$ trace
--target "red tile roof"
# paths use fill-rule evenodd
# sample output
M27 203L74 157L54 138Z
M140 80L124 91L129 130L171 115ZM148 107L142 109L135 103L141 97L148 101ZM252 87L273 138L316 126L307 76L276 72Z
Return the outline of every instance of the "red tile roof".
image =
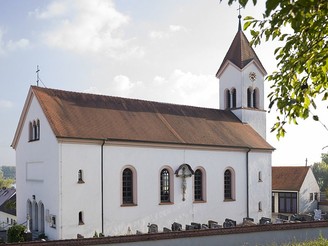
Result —
M216 75L218 76L218 75L221 71L225 65L227 61L231 62L241 69L242 69L249 63L254 60L258 65L262 71L266 74L266 71L258 57L253 49L250 44L243 31L239 30L238 30L228 51L220 66Z
M273 150L273 147L266 142L259 134L248 125L242 123L231 111L195 107L116 97L107 96L50 89L32 86L31 89L39 102L45 114L56 137L63 138L94 139L106 139L126 141L133 141L182 144L227 147L236 147Z
M295 191L299 191L309 170L310 167L300 166L280 166L278 167L272 167L272 190L284 190Z

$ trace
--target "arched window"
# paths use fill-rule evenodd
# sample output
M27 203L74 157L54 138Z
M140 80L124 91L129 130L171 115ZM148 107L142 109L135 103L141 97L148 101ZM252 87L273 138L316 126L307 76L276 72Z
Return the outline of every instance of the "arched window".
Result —
M248 88L247 91L247 107L250 107L248 108L252 107L252 93L253 95L252 91L253 92L251 88Z
M36 122L36 128L35 132L36 130L35 135L35 140L39 140L40 138L40 122L39 118Z
M170 188L171 190L170 183L170 173L168 169L165 168L161 171L160 176L160 199L161 203L166 203L171 202L170 193Z
M226 89L225 92L225 109L230 109L231 107L231 97L230 90Z
M131 169L130 168L126 168L123 170L122 179L122 194L123 204L132 204L134 203L133 198L133 173Z
M253 107L255 108L259 108L259 100L258 102L259 98L259 92L258 88L255 88L253 92Z
M197 201L202 201L204 200L203 193L203 174L201 170L199 169L197 169L194 174L194 200Z
M227 169L224 174L224 198L225 200L229 200L233 199L232 194L232 174L230 170L228 169Z
M29 122L29 141L32 141L34 136L33 133L33 123L31 122Z
M236 103L237 99L236 90L234 87L231 91L232 97L232 108L236 108Z

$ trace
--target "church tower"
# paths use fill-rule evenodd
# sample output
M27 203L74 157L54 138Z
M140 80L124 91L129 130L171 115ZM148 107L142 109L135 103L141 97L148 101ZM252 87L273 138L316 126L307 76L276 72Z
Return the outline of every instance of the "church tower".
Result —
M227 110L231 110L243 123L247 123L252 127L266 140L266 112L264 109L264 78L266 74L266 71L242 30L241 25L241 17L239 14L239 23L238 30L224 59L217 72L216 77L220 80L219 85L220 90L219 95L220 100L219 105L220 109Z

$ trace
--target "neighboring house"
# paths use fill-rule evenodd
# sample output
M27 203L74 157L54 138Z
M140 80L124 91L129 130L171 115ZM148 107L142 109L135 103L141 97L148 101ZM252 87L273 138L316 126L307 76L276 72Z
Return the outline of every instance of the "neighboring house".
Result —
M216 75L220 80L220 109L212 109L66 91L32 86L29 91L12 145L16 152L16 170L18 223L24 222L29 215L31 229L47 235L49 239L75 238L79 234L90 238L96 231L105 235L116 235L146 231L149 223L157 224L160 232L164 226L170 228L172 223L177 222L184 225L192 222L205 223L209 220L215 220L222 224L226 217L241 223L244 217L251 217L257 221L263 217L271 217L271 159L273 147L265 141L266 117L264 106L264 82L265 70L240 27Z
M13 188L6 188L0 189L0 228L2 228L6 229L17 222L16 209L16 189L12 187Z
M320 200L320 189L312 171L311 167L303 166L277 166L272 168L272 212L277 213L305 213L312 212L318 208L318 203Z

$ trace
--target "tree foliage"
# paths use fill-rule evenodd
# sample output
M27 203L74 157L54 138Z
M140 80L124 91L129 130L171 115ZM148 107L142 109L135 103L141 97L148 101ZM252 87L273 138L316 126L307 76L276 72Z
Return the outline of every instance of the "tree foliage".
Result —
M2 165L1 170L3 174L3 177L7 179L15 179L16 177L16 167L14 166L3 166Z
M17 224L15 225L14 225L8 229L8 243L21 242L25 241L24 236L25 228L26 230L25 226Z
M0 189L3 188L10 188L15 182L15 180L13 179L7 179L3 177L3 174L1 170L0 173Z
M321 191L324 191L328 189L328 155L327 153L323 153L321 156L322 161L317 163L315 163L313 164L312 169L314 175L317 181Z
M313 114L317 107L316 103L319 100L326 101L328 98L328 5L327 0L266 0L266 8L262 19L255 19L252 17L245 17L244 29L251 28L252 44L256 45L260 44L262 40L281 40L282 46L275 49L274 53L278 65L278 69L267 77L267 80L271 82L271 91L268 97L270 101L269 110L276 108L281 116L277 116L276 123L272 126L271 131L276 132L277 138L285 136L285 125L287 122L297 124L298 119L306 119L311 116L314 120L318 121L320 116ZM248 4L248 0L228 0L229 5L237 1L244 7ZM258 0L252 0L254 6Z

